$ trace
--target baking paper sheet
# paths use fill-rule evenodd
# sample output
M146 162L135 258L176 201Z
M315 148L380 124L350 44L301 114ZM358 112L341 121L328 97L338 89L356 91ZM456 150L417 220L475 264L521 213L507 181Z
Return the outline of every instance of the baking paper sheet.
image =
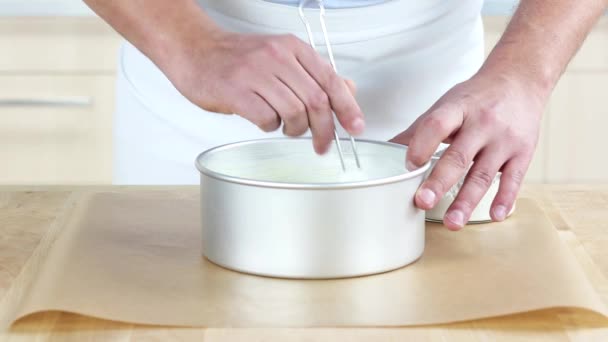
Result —
M337 280L284 280L247 275L227 270L208 262L202 256L197 192L140 191L138 192L84 194L47 252L40 254L36 274L14 314L14 320L32 313L51 310L67 311L106 319L136 323L181 326L230 327L399 326L454 322L556 307L572 307L590 310L607 316L608 312L571 254L559 239L555 230L537 205L530 200L520 200L516 213L504 223L470 226L460 232L451 232L436 224L428 224L426 251L420 260L399 270L374 276Z

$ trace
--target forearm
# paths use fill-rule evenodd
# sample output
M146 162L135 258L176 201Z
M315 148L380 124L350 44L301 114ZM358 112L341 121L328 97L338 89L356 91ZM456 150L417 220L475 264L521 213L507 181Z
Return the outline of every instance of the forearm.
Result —
M482 72L489 71L504 75L508 78L515 78L533 86L541 97L546 98L550 93L569 62L576 52L595 23L604 11L608 5L608 0L580 0L576 1L566 0L522 0L504 34L490 55L482 68Z
M309 45L292 35L239 34L222 30L207 16L194 0L126 0L122 1L100 0L85 0L89 6L157 65L181 94L193 104L209 112L241 115L264 131L273 131L282 126L283 133L288 136L299 136L310 130L315 151L321 154L326 152L331 145L335 126L333 112L347 132L352 135L360 134L365 127L363 114L353 95L352 84L338 76L327 62Z
M181 56L187 54L195 39L199 46L206 36L210 36L218 31L217 27L212 21L193 0L176 0L170 1L156 0L109 1L103 0L85 0L85 3L124 37L162 68L172 64L179 64Z

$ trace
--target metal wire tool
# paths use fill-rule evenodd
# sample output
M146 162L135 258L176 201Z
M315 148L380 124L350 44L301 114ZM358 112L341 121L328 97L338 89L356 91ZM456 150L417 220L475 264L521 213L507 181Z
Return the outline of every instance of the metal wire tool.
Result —
M335 72L338 73L333 53L333 51L330 44L324 17L325 17L325 8L322 0L301 0L298 8L300 17L305 26L311 47L316 51L316 45L314 41L314 38L310 24L304 12L304 7L310 2L315 1L319 9L319 19L328 55L332 66ZM340 140L337 130L334 128L334 137L341 164L343 170L346 171L343 151L341 147ZM359 157L356 148L355 140L350 134L349 137L357 168L361 168Z

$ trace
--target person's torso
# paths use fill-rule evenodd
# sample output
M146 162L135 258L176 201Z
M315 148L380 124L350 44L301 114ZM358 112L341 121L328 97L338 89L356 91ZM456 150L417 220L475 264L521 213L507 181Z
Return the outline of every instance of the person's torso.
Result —
M482 0L391 0L368 6L327 10L326 21L340 75L355 81L357 85L357 100L366 117L366 130L363 139L387 140L407 127L453 85L467 79L476 72L483 60L483 29L480 16ZM246 120L236 115L221 115L204 111L182 96L151 60L130 44L125 44L121 50L119 80L117 87L117 110L114 119L114 182L121 184L181 184L197 182L198 173L193 172L192 161L197 154L208 148L236 141L282 136L281 129L271 133L263 132ZM275 3L265 0L196 0L205 12L226 30L251 34L293 34L307 42L307 36L296 6ZM305 12L311 20L319 51L327 59L323 38L319 35L318 10L311 8ZM339 136L346 136L338 124Z
M354 8L335 9L327 13L326 21L338 68L342 76L356 81L359 89L358 94L363 106L367 103L388 103L395 101L420 114L441 91L469 77L478 68L483 57L483 30L480 17L482 0L428 0L421 2L406 0L383 0L380 4ZM185 99L154 64L128 43L120 60L121 71L142 102L169 124L177 126L179 131L190 130L194 127L205 127L209 130L225 121L239 121L230 124L232 128L254 131L258 128L238 118L206 113ZM306 31L299 17L297 8L287 5L278 5L266 0L197 0L203 9L224 29L236 32L264 34L277 34L292 33L307 42ZM385 110L368 110L369 133L385 131L381 136L385 138L394 132L385 128L391 126L405 126L413 121L413 116ZM433 91L424 91L420 95L415 89L420 87L421 79L434 80ZM313 25L313 32L323 58L327 58L323 40L319 34L317 25ZM410 94L406 98L418 101L417 105L403 104L403 94ZM311 10L307 13L312 19L318 12ZM377 122L379 126L376 131L372 125ZM191 136L200 136L200 132L193 132ZM380 138L380 133L371 137Z
M322 2L326 8L348 8L368 6L377 4L391 0L326 0ZM301 0L265 0L274 3L286 4L295 6L299 5ZM313 4L316 2L311 0L309 3Z

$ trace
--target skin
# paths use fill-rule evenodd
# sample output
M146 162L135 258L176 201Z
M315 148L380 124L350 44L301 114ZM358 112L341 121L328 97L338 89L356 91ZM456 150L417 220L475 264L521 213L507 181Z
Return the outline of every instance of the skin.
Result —
M235 113L250 121L266 132L275 131L283 123L283 134L290 136L301 136L310 128L313 138L313 145L317 153L325 153L332 142L334 129L333 110L341 125L352 135L359 135L365 128L363 114L354 97L354 83L338 76L329 64L306 43L291 35L268 35L238 34L222 30L209 18L193 0L142 0L120 1L86 0L87 4L101 17L155 63L165 74L177 89L191 102L208 111L227 114Z
M463 227L498 172L502 172L499 190L492 204L491 216L494 221L503 221L514 203L537 144L542 111L557 81L595 23L608 5L608 0L522 0L505 33L478 73L468 80L452 88L411 126L392 140L409 146L406 162L409 169L417 168L428 161L441 142L451 144L416 194L415 203L419 208L427 210L435 206L441 197L466 173L465 183L443 221L449 229L457 230ZM353 83L336 75L331 66L305 43L290 35L264 35L240 34L223 31L201 9L194 0L143 0L121 1L84 0L92 9L155 63L187 99L205 110L228 114L236 113L266 131L276 130L282 123L285 135L296 136L311 130L316 153L326 152L333 139L333 110L343 128L353 135L359 135L365 127L363 115L354 97L355 87Z
M536 147L543 109L557 81L595 23L608 6L608 0L554 1L523 0L505 32L479 72L470 79L452 88L442 97L407 130L392 140L409 146L406 162L409 168L415 168L427 162L442 141L451 144L437 163L432 173L415 194L415 203L419 208L427 210L434 207L441 198L460 178L466 174L465 182L458 195L444 217L444 224L450 229L459 231L468 221L472 212L486 192L498 171L502 171L500 186L491 208L491 216L494 221L504 220L514 203Z

